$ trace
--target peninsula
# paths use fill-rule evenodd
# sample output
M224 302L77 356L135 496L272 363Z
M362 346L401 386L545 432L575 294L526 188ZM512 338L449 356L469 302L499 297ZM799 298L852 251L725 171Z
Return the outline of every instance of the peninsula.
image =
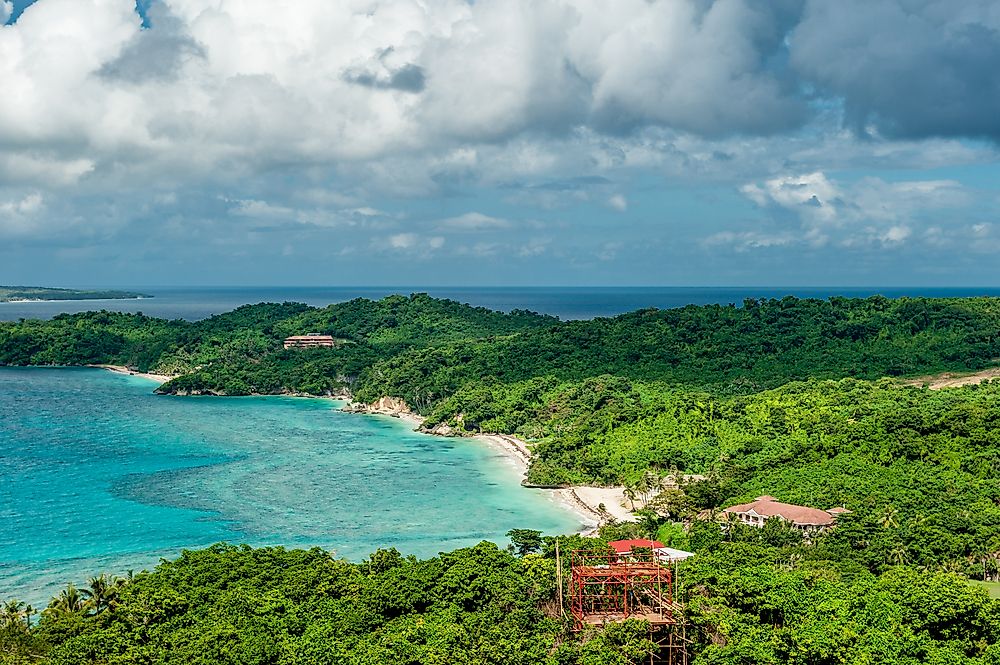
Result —
M152 298L152 296L135 292L115 290L83 290L60 288L21 286L0 286L0 302L64 301L69 300L102 300Z

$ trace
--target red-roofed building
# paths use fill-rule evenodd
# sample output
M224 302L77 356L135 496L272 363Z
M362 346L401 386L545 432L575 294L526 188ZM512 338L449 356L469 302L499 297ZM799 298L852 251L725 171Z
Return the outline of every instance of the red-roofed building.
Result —
M806 532L819 532L833 525L837 515L851 512L845 508L833 508L829 510L823 510L779 502L773 497L765 495L757 498L752 503L735 505L725 509L723 513L736 516L745 525L762 528L767 519L776 517L790 523L796 528Z
M645 539L631 539L629 540L622 540L609 542L609 545L617 554L622 555L630 553L635 548L641 548L654 550L665 547L662 542Z
M659 541L643 539L629 539L609 542L609 545L616 554L623 557L631 554L634 549L647 549L652 550L657 560L664 562L675 562L684 560L694 555L693 553L667 547Z

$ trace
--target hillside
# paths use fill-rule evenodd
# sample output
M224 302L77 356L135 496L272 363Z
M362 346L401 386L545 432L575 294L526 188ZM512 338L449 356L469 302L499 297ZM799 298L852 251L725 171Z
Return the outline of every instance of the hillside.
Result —
M402 556L394 549L378 551L361 564L335 560L325 552L219 545L163 562L155 571L120 580L98 577L81 590L66 588L29 630L24 608L12 602L0 611L0 663L63 665L129 663L211 665L347 665L461 663L484 665L616 665L647 662L654 646L644 625L636 620L576 634L559 618L553 538L548 538L516 555L488 543L423 560ZM953 574L899 568L879 576L851 569L832 543L811 548L810 559L789 567L789 557L802 557L802 547L745 540L698 545L700 554L682 565L680 592L688 604L692 662L731 665L755 663L966 663L984 665L996 662L1000 604ZM602 539L563 538L563 547L600 547Z

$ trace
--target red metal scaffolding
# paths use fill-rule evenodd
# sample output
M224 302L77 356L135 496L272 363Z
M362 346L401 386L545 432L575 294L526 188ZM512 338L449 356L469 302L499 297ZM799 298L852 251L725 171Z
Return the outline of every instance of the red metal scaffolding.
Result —
M650 654L648 662L675 665L687 665L687 638L680 604L674 600L673 573L668 564L660 561L651 549L637 549L624 553L609 551L575 551L571 553L570 604L576 630L632 619L644 620L649 623L651 641L656 645L655 651Z
M631 618L646 620L652 625L676 625L679 606L673 599L673 577L671 569L657 559L652 550L638 549L623 555L610 551L575 551L571 553L571 575L570 588L571 610L578 630L586 626L621 621Z

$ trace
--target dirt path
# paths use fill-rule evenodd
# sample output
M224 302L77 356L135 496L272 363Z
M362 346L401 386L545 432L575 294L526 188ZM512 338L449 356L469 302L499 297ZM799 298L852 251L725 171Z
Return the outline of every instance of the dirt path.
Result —
M968 374L949 372L940 374L909 379L905 381L905 385L920 386L926 386L932 389L937 389L959 387L969 385L976 385L985 380L990 380L1000 378L1000 367L995 367Z

